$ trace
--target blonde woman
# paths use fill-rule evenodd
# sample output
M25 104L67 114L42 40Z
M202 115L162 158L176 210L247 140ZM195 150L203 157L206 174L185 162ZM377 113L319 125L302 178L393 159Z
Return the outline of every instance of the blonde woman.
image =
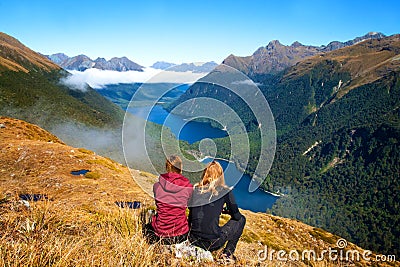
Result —
M151 224L145 225L144 232L150 243L161 241L164 244L169 244L180 243L186 240L189 230L188 221L186 215L186 209L188 206L188 202L191 197L193 191L193 187L189 180L184 176L182 174L182 160L177 156L168 156L166 160L166 173L160 175L159 181L154 184L153 189L157 210L157 214L153 216Z
M221 166L218 162L214 161L207 166L203 172L201 181L195 185L192 197L190 202L189 223L191 229L189 235L189 239L192 244L207 250L212 251L220 249L227 243L223 250L223 258L230 261L235 261L234 253L239 239L242 234L246 221L245 217L241 214L235 201L231 188L225 185L224 174ZM227 213L231 215L231 219L226 224L221 227L219 225L219 218L226 205Z

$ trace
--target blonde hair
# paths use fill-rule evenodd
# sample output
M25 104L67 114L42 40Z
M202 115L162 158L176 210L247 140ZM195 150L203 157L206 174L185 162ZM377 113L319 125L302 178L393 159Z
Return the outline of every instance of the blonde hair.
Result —
M202 177L201 181L194 186L196 186L200 187L201 191L201 193L210 192L214 195L218 195L217 187L219 187L228 188L225 183L224 175L222 166L218 162L214 161L210 163L209 163L205 169L203 170Z
M175 155L170 155L166 160L166 171L169 173L175 173L182 174L182 161L180 157Z

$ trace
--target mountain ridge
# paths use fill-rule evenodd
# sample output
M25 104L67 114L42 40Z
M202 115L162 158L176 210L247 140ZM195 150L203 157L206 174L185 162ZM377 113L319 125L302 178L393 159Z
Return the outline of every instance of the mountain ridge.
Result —
M315 57L307 58L292 68L284 75L283 79L290 79L290 76L297 76L314 67L322 61L334 61L339 63L342 71L350 73L351 76L348 82L343 81L338 89L340 97L352 89L375 81L383 77L393 71L399 71L400 67L399 59L400 49L400 34L396 34L385 38L377 39L370 39L357 42L357 44L334 50L329 53L322 54Z
M183 72L190 71L194 73L208 73L212 71L218 64L213 61L208 62L194 63L184 63L178 64L161 61L156 61L151 67L153 68L171 71L179 72Z
M290 46L286 46L282 44L277 40L270 41L267 46L258 48L252 55L243 57L236 56L232 54L227 57L222 63L237 69L243 72L247 75L252 76L259 74L277 73L305 59L316 55L356 44L356 43L370 39L379 39L385 37L385 35L381 33L370 32L363 36L354 38L355 39L344 42L332 41L326 46L318 46L304 45L297 41Z
M71 57L70 57L63 53L58 53L50 55L45 55L46 57L54 62L63 68L67 70L71 70L84 71L88 69L94 68L104 70L110 70L122 72L127 71L137 71L142 72L144 67L130 60L126 57L114 57L109 60L102 58L98 57L97 59L93 60L89 57L83 54Z
M16 39L4 33L0 32L0 72L9 70L16 71L22 71L26 73L33 71L47 71L58 70L61 68L55 64L51 60L43 59L40 54L30 49L24 45Z

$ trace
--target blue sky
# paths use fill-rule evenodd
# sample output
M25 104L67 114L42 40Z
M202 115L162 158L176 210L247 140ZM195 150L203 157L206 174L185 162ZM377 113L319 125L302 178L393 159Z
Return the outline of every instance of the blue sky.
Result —
M144 0L140 1L115 0L111 1L79 0L58 1L36 0L0 0L0 30L18 39L33 50L46 54L63 52L70 56L85 54L92 58L103 57L107 58L126 56L137 63L147 66L159 60L177 63L215 60L218 64L230 54L244 56L252 54L258 47L267 45L269 41L276 39L288 46L295 41L310 45L322 45L334 40L345 41L372 31L378 31L388 35L400 33L400 0L366 1L337 0L321 1L308 0L252 1L217 0L179 1Z

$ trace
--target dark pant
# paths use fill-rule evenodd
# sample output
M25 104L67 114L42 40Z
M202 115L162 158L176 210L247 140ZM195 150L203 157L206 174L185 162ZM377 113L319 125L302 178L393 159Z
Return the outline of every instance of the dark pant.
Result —
M246 222L246 218L241 214L241 219L237 220L230 219L226 224L221 227L221 236L217 239L210 240L206 239L198 238L192 235L189 238L192 244L200 247L206 250L213 251L217 250L223 247L227 240L228 241L223 251L226 254L230 255L234 254L238 241L241 236Z
M153 244L158 242L164 245L170 245L179 243L183 242L187 239L188 235L187 233L183 235L170 237L161 237L157 235L156 234L153 227L152 227L151 223L147 223L149 224L144 224L142 230L145 237L148 243Z

